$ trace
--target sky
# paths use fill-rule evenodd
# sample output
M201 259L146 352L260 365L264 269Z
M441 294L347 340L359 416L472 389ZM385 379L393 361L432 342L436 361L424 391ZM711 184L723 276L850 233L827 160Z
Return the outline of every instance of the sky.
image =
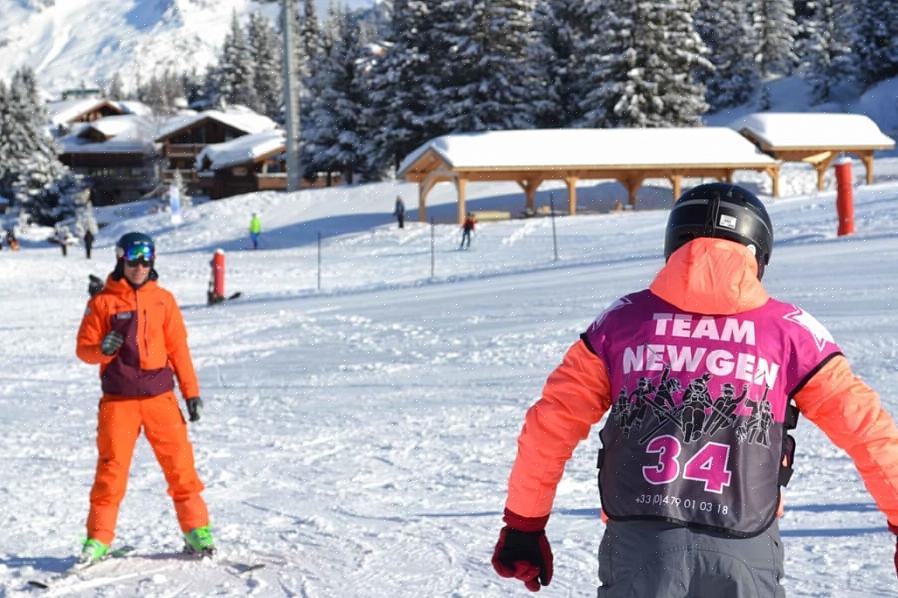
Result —
M284 194L263 192L190 207L180 227L144 204L98 210L102 228L90 261L74 246L66 258L45 241L50 229L22 231L23 250L0 253L0 361L5 365L0 384L0 507L0 593L24 596L27 579L43 578L72 564L84 526L96 456L94 443L98 371L74 356L75 335L87 298L88 274L104 275L113 267L113 241L129 229L149 232L157 239L160 282L180 300L207 410L189 429L220 549L220 560L196 562L179 558L180 538L162 475L145 440L139 440L115 545L134 545L135 553L54 585L47 596L204 596L209 594L275 596L525 596L522 585L496 576L488 562L500 528L507 481L524 412L538 397L546 377L588 324L617 297L646 287L662 264L663 233L671 189L654 180L640 191L637 211L608 212L626 192L617 184L581 180L578 190L579 216L556 218L558 261L554 260L551 218L520 219L478 224L470 251L459 251L453 187L440 183L428 199L436 227L416 222L416 186L391 182ZM783 198L770 199L767 177L743 172L736 181L762 194L775 224L776 245L764 281L772 295L810 310L833 333L857 374L881 392L884 405L897 415L898 358L898 158L877 159L875 184L855 186L856 235L837 239L833 173L820 193L812 167L793 163L783 169ZM786 589L789 596L892 596L894 541L846 456L803 418L797 430L797 461L781 525L786 553ZM555 578L540 596L591 596L597 584L596 553L602 530L594 472L599 426L569 461L546 532L555 551ZM484 183L468 185L470 209L523 211L523 193L513 184ZM204 305L210 258L216 247L226 251L226 292L242 291L240 299L210 308ZM252 211L262 218L262 249L251 252L247 229ZM405 197L410 222L401 231L390 216L397 192ZM539 206L563 197L563 184L544 183L537 196ZM228 562L266 565L241 576Z

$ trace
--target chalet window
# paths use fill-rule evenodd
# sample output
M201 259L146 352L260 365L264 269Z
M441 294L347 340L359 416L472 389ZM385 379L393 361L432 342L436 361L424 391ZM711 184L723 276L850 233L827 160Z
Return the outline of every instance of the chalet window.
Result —
M243 166L237 166L239 167L234 167L232 170L232 174L235 176L245 176L249 173L248 172L247 168Z

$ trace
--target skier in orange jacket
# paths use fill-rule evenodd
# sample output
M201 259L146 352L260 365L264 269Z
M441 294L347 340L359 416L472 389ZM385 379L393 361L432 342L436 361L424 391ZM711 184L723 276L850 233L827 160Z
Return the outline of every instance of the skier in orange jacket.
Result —
M667 262L648 289L620 298L583 333L548 379L540 399L527 412L509 482L504 521L491 563L501 576L519 579L533 592L550 583L553 573L552 554L545 530L565 464L591 427L610 413L601 432L599 487L607 523L599 551L599 597L685 597L782 596L783 554L777 520L782 488L789 481L795 445L790 432L800 413L821 428L834 444L847 451L893 533L898 534L898 430L874 391L857 378L827 329L804 310L769 297L760 282L773 246L772 224L763 205L752 193L733 185L718 183L698 186L686 192L673 207L668 221L665 248Z
M120 504L124 496L134 446L142 427L164 473L188 550L200 554L212 554L214 547L206 504L199 494L204 488L196 472L186 424L173 391L176 376L192 422L199 421L202 407L198 383L187 344L187 335L182 316L173 295L157 284L154 240L141 233L127 233L116 244L117 263L101 291L90 299L77 336L77 356L86 363L99 364L103 395L99 404L97 436L98 460L95 479L90 495L90 510L87 522L87 537L79 560L84 563L93 563L106 555L112 542Z

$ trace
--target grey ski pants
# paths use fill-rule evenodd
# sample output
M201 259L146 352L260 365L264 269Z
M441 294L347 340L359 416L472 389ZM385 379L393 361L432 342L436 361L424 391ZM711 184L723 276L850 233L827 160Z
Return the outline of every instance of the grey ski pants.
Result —
M754 538L734 538L711 532L702 532L658 521L609 521L599 549L599 577L602 584L597 593L599 598L784 598L786 593L779 582L784 574L783 566L784 556L777 522L764 532Z

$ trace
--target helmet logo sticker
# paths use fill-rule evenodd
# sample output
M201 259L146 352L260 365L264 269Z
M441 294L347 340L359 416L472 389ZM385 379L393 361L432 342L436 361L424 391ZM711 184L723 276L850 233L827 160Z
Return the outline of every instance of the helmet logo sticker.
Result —
M725 214L721 214L719 220L719 226L720 226L734 230L736 229L737 221L736 217L729 215Z

